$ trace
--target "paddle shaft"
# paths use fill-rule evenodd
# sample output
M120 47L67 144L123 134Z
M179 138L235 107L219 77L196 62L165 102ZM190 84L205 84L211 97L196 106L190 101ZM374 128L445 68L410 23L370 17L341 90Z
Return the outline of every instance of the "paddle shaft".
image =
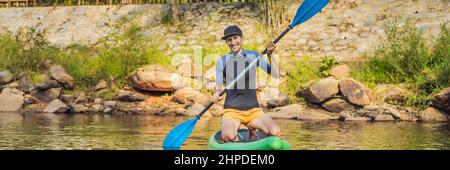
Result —
M225 94L226 90L231 88L247 73L250 69L252 67L258 62L259 58L266 54L267 54L268 51L267 48L261 53L263 54L260 55L247 67L223 90L219 93L219 96L223 96ZM276 44L292 29L289 27L287 27L274 41L273 43ZM210 101L208 105L197 115L195 115L199 118L211 107L215 103L211 101Z

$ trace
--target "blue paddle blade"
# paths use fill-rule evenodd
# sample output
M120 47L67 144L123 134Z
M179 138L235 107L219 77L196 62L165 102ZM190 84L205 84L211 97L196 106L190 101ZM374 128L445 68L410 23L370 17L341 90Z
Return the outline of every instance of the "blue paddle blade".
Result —
M163 142L163 149L166 150L170 150L179 149L180 147L189 136L192 132L195 126L195 125L199 119L200 118L196 117L183 123L177 126L169 132L169 133L166 137Z
M289 26L292 30L294 27L294 26L298 25L306 21L322 10L329 2L329 0L304 0L304 1L299 8L293 20L293 22Z

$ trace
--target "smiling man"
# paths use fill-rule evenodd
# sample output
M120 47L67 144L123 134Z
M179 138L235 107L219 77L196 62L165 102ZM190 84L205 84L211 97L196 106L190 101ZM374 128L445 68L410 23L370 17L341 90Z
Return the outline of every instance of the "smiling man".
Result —
M268 53L267 53L270 63L267 63L263 57L259 59L258 64L253 67L235 84L233 88L226 89L226 97L224 106L224 110L222 113L222 123L221 125L222 137L225 142L238 141L237 132L241 124L247 126L250 130L249 139L252 140L258 139L254 130L258 129L269 135L279 136L281 134L280 129L273 120L260 109L257 99L256 90L256 68L258 67L273 77L279 78L279 67L271 56L272 53L276 47L272 42L267 47ZM216 66L216 84L212 101L216 103L220 102L222 99L219 94L223 87L223 83L226 82L226 85L230 84L247 66L259 56L258 52L243 49L244 36L240 28L235 25L225 28L223 39L229 47L230 52L218 59Z

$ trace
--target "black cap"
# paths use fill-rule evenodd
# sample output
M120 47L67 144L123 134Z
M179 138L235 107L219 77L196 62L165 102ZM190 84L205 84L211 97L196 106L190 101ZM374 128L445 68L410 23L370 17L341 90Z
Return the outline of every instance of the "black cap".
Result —
M226 38L232 35L238 35L242 36L243 34L241 30L238 26L234 25L227 27L224 31L224 36L220 39L225 40L226 40Z

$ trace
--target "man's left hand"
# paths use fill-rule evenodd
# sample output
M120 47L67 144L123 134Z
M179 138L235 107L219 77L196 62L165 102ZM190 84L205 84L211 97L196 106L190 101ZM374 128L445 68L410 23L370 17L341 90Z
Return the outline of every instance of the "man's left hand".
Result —
M276 48L276 45L272 42L271 42L266 46L267 52L269 55L273 53L273 52Z

